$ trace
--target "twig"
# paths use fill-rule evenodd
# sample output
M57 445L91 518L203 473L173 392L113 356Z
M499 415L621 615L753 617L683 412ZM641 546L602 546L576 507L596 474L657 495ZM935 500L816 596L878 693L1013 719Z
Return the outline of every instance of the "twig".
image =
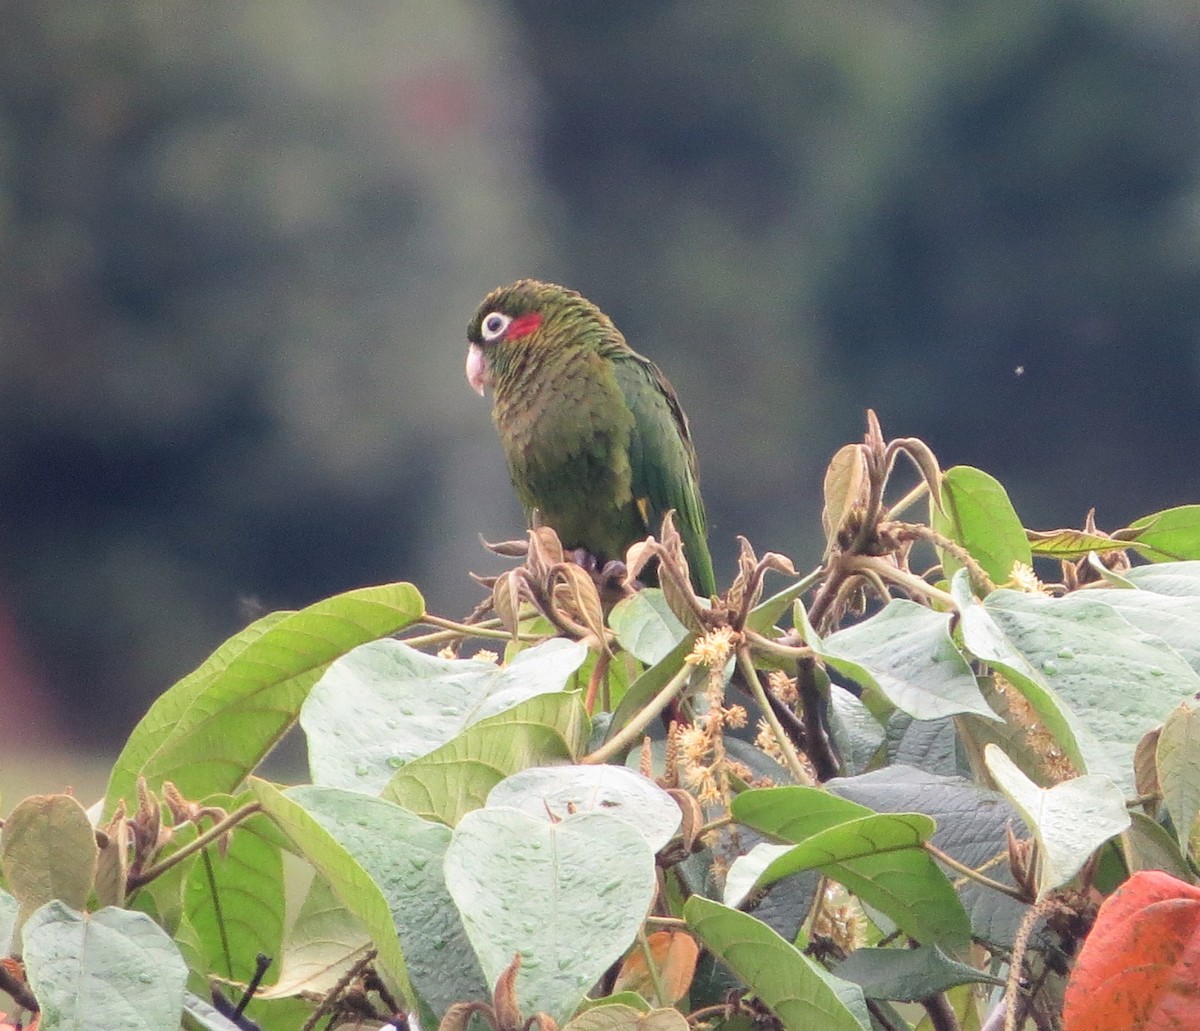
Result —
M128 878L127 891L132 891L145 885L191 855L201 850L249 817L261 811L262 807L260 803L252 802L240 808L215 825L209 830L158 863Z
M920 1003L925 1009L929 1017L933 1031L961 1031L961 1025L948 1000L944 993L937 994L921 999Z
M601 764L622 751L633 746L646 728L685 687L693 666L685 662L680 669L650 702L639 711L633 719L612 738L597 749L579 760L579 764Z
M765 719L770 727L794 780L797 784L812 785L812 779L798 757L790 737L784 731L770 703L754 668L748 647L744 646L737 648L736 656L738 668L752 693Z
M1019 901L1026 901L1020 889L1003 883L990 878L971 867L960 862L939 849L927 840L922 846L934 859L970 879L982 885L1007 895Z

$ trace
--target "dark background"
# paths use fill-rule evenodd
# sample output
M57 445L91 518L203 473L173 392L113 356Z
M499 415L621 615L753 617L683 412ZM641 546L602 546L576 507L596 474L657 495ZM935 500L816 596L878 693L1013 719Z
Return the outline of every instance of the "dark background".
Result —
M413 579L438 613L461 616L479 596L466 571L499 567L476 543L521 532L488 411L462 378L466 322L487 289L527 273L577 286L668 371L692 417L720 579L727 580L738 532L809 567L818 559L821 472L834 449L861 436L865 406L878 410L887 436L922 436L944 463L977 464L1003 480L1028 526L1077 525L1093 503L1102 527L1200 497L1196 450L1200 369L1200 17L1192 1L957 0L953 2L455 2L248 0L0 0L0 725L6 739L68 738L112 751L152 699L261 608L297 607L346 587Z

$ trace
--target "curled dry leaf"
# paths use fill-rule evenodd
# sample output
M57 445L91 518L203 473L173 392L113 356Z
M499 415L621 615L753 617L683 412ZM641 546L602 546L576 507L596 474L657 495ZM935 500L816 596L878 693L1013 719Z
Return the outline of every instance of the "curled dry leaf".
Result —
M920 438L900 438L889 443L887 447L887 468L889 473L897 456L901 453L906 454L916 467L929 488L931 497L938 512L945 514L941 491L942 476L938 462L931 449Z
M635 543L627 549L625 561L626 568L625 583L628 586L638 579L648 563L658 555L659 546L654 537L649 537L644 540Z
M468 1002L458 1002L451 1005L445 1012L438 1026L438 1031L466 1031L473 1015L480 1009L480 1004Z
M758 561L752 546L745 537L739 535L737 539L739 543L738 572L726 595L726 601L729 608L734 611L742 611L744 607L743 603L748 591L754 590L752 586Z
M480 541L485 549L504 557L515 558L524 558L528 554L529 544L527 539L522 539L498 542L489 542L480 535Z
M798 575L793 562L788 556L775 552L767 552L760 561L760 569L774 571L785 575L794 576Z
M516 980L523 959L518 951L511 963L498 977L493 996L493 1012L497 1031L519 1031L523 1023L516 997Z

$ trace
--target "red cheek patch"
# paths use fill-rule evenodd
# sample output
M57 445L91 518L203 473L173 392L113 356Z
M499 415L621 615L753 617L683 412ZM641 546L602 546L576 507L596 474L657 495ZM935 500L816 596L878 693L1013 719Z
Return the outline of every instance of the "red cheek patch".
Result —
M511 322L505 335L505 339L510 341L519 339L533 333L542 324L542 314L533 312L515 319Z

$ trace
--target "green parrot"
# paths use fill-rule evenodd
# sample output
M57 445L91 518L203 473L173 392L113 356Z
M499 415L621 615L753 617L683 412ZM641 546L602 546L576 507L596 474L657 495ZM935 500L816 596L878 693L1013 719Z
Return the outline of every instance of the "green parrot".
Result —
M664 514L674 509L696 593L706 598L717 591L706 536L706 516L698 485L697 462L686 419L675 392L656 365L630 348L619 330L601 310L574 290L528 278L489 292L468 326L467 380L481 396L489 385L494 395L493 418L505 450L512 482L531 523L536 515L556 531L565 548L586 550L601 568L610 560L623 560L628 546L659 530Z

